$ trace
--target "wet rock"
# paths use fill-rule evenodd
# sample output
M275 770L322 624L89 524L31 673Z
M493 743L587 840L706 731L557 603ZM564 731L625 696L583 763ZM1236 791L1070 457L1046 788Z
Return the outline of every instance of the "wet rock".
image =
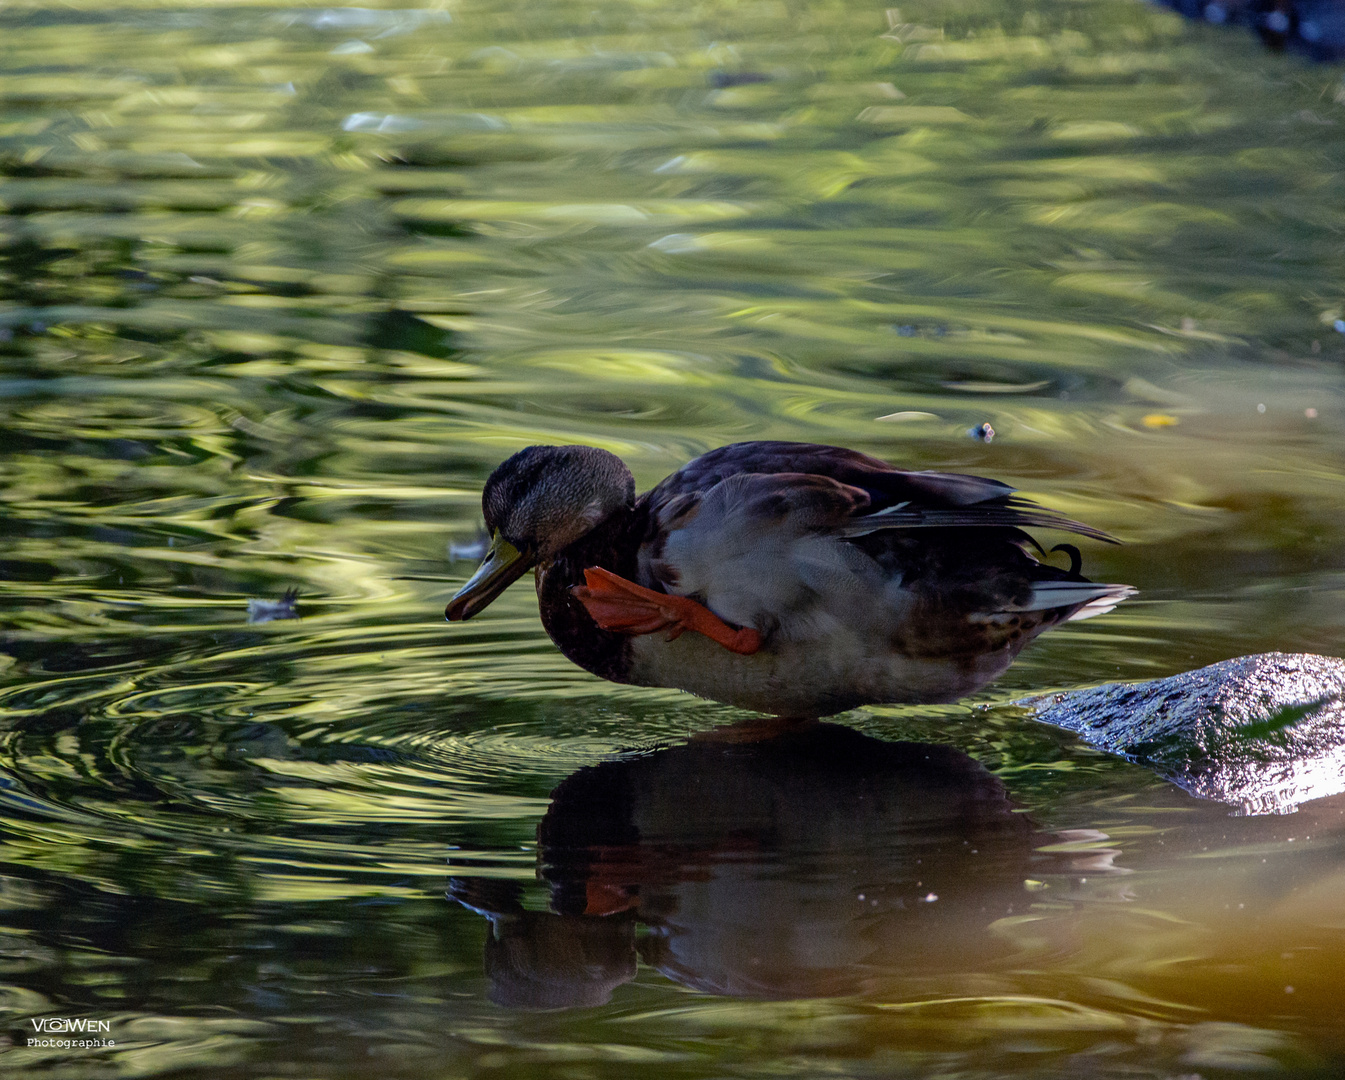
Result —
M1245 814L1289 813L1301 803L1345 791L1345 660L1309 654L1268 653L1234 659L1164 679L1132 684L1115 684L1024 700L1038 720L1072 731L1093 746L1149 766L1195 796L1229 802Z

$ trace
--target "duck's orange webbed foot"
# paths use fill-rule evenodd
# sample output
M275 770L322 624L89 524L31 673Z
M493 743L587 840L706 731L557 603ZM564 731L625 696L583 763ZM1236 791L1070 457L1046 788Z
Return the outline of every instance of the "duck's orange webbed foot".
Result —
M733 652L746 655L757 652L761 645L761 635L753 628L734 629L707 608L690 598L675 596L651 590L598 567L591 567L584 570L586 584L570 589L601 629L636 635L666 630L670 641L687 630L698 632Z

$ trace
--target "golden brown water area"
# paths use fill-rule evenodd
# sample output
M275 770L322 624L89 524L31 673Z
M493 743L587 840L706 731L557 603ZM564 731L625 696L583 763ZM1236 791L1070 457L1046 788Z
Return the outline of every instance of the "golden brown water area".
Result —
M0 1035L21 1044L42 1016L111 1020L112 1048L14 1047L0 1061L18 1076L487 1077L1328 1076L1345 1069L1345 908L1339 800L1273 818L1234 817L998 705L1045 690L1162 676L1245 653L1345 649L1345 304L1342 76L1129 0L925 0L888 11L856 0L514 5L483 0L412 9L78 1L0 7ZM843 443L906 466L992 475L1127 542L1082 545L1085 574L1142 590L1110 616L1048 634L997 683L959 706L847 713L839 742L772 757L753 740L694 739L745 715L677 694L603 685L565 662L543 635L525 582L467 625L444 625L443 605L473 569L481 483L497 461L530 442L586 442L620 453L645 488L706 448L751 437Z

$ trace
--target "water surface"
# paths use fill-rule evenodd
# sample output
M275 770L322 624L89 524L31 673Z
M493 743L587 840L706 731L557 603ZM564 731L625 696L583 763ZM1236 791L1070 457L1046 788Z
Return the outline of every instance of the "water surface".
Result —
M1282 818L1240 818L995 705L1041 690L1160 676L1256 650L1340 652L1345 635L1344 98L1339 70L1263 53L1255 42L1128 0L915 2L888 11L853 0L652 5L631 0L350 9L77 0L0 10L0 417L4 490L0 576L0 1008L15 1043L44 1015L110 1019L114 1049L12 1048L5 1065L51 1076L1113 1076L1332 1075L1345 1064L1343 802L1329 799ZM815 754L736 747L706 736L744 714L675 693L604 685L565 662L543 635L525 582L468 625L445 626L442 606L473 566L449 553L477 536L481 482L503 456L534 441L595 443L623 455L645 487L702 450L744 437L840 442L909 466L990 474L1127 541L1085 548L1085 572L1142 590L1113 615L1047 635L998 683L958 706L850 712ZM249 623L248 603L292 590L300 618Z

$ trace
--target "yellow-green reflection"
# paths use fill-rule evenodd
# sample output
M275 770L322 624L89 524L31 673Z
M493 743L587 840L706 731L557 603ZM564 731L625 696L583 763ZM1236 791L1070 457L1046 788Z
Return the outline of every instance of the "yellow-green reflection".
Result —
M1262 649L1341 651L1343 444L1340 72L1267 55L1136 3L920 2L887 11L848 0L662 6L632 3L344 8L80 0L0 9L0 526L0 1002L7 1032L61 1011L115 1020L116 1052L9 1051L35 1075L490 1075L498 1071L702 1077L731 1073L1172 1076L1239 1070L1340 1071L1338 806L1268 822L1234 818L1009 713L974 711L1032 691L1163 674ZM442 899L451 877L523 886L523 909L543 913L534 833L560 780L620 753L679 743L736 715L673 693L602 685L565 662L542 635L525 582L468 625L445 626L439 613L475 563L446 556L478 535L480 486L494 463L531 441L584 441L621 454L646 486L704 449L741 437L843 442L909 465L991 474L1128 541L1084 552L1090 576L1136 583L1143 593L1111 616L1039 641L1001 682L965 705L847 716L870 737L951 744L992 769L1039 835L1010 914L978 926L997 950L916 973L901 967L899 933L840 999L769 1002L694 995L648 963L590 1013L506 1015L487 1003L479 917ZM249 623L247 602L293 589L299 618Z

